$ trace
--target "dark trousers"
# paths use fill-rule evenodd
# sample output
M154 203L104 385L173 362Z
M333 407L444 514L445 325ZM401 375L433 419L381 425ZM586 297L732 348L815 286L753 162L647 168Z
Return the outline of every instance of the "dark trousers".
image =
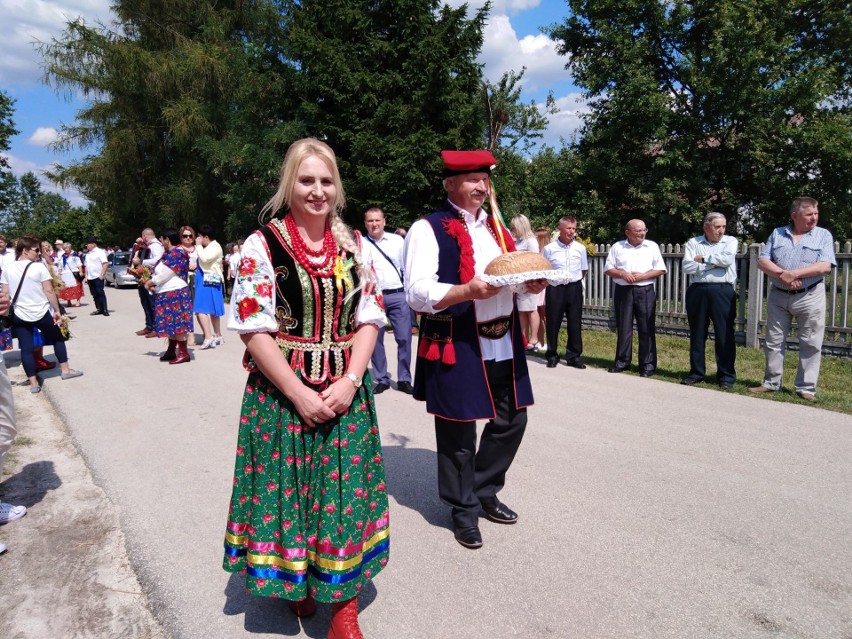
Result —
M142 305L145 317L145 328L149 331L153 331L155 323L155 309L154 296L147 290L141 286L138 289L141 305Z
M655 371L657 364L655 329L655 306L656 300L655 285L616 285L614 295L614 306L617 334L616 357L614 367L619 368L628 368L632 360L632 343L634 318L639 336L639 352L638 363L640 371Z
M477 449L476 421L458 422L435 416L435 425L437 449L438 487L440 499L452 508L453 526L457 528L477 526L481 499L493 497L504 487L506 474L522 441L527 421L527 408L515 409L514 384L512 374L512 360L500 362L485 361L486 373L497 415L485 424Z
M582 323L583 297L582 282L578 281L569 284L553 286L548 286L545 295L545 306L547 349L546 358L558 358L557 348L559 331L564 316L566 319L567 335L566 359L569 363L580 360L583 350L581 327Z
M105 312L107 311L107 303L104 288L104 280L100 278L96 278L94 279L89 279L88 282L91 294L97 310Z
M736 314L736 294L733 285L724 283L697 283L689 286L686 293L686 308L690 330L690 377L703 379L706 373L705 350L711 320L714 328L715 344L715 355L717 368L716 377L718 381L732 383L736 380L735 367L735 348L734 325Z
M48 311L38 322L29 322L23 321L16 317L13 320L13 335L18 339L22 365L28 378L36 375L36 366L33 351L33 328L38 328L42 333L46 344L49 340L54 342L53 348L57 359L60 363L64 363L68 360L66 346L59 329L54 323L52 312Z

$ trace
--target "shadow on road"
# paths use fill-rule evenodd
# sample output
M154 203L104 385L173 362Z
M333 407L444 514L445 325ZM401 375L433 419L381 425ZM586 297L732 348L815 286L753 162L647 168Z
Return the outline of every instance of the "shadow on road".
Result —
M408 447L409 438L391 434L390 439L396 442L400 445L382 445L389 496L393 497L399 505L409 508L419 513L427 523L436 527L452 529L449 509L440 502L437 491L436 464L436 453L431 450Z
M0 492L3 496L4 501L25 506L29 509L43 500L49 491L58 489L62 484L62 480L56 475L53 461L40 461L28 464L22 468L20 472L10 477L0 485Z

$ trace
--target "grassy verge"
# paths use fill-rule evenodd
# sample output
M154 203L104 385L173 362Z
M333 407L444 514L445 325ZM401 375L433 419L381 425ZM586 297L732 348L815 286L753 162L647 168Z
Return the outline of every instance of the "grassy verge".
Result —
M852 414L852 389L849 384L852 379L852 360L834 357L823 357L817 391L817 402L813 404L797 397L793 389L795 375L798 364L798 352L786 354L782 388L780 392L759 395L760 399L814 405L825 409ZM657 335L658 367L654 378L678 384L689 373L689 340L683 337ZM749 395L748 388L762 383L765 361L763 350L753 349L737 346L736 358L737 383L728 392ZM583 331L584 361L588 366L606 369L613 364L616 339L615 332L588 329ZM708 341L706 355L708 381L698 385L719 390L714 380L715 370L715 359L712 341ZM564 358L566 335L564 329L560 333L559 355ZM633 359L634 368L630 374L639 374L635 369L638 342L634 334ZM536 356L543 356L543 352L538 352Z

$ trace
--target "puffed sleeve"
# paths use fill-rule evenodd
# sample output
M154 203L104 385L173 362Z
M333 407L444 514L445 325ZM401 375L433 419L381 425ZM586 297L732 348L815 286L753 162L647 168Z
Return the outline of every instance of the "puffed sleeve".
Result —
M388 322L384 306L383 299L373 265L372 258L372 251L367 248L361 242L361 255L365 265L373 274L374 285L366 287L361 293L360 301L356 310L355 319L356 326L367 323L375 324L380 327L386 326Z
M231 311L228 321L228 329L241 333L264 332L277 332L278 325L275 315L275 298L274 271L267 248L260 233L256 232L248 237L245 241L237 276L234 284L231 301Z

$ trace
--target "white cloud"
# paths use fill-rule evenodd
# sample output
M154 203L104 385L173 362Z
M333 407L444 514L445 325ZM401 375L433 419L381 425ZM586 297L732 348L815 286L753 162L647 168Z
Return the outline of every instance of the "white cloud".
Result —
M570 142L574 135L578 134L583 124L582 116L590 111L587 100L581 93L575 92L556 99L556 105L559 110L557 114L548 116L549 120L549 125L545 133L544 140L548 145L558 148L561 146L560 137ZM539 109L543 109L543 105L539 105Z
M110 0L2 0L2 12L3 18L0 22L0 42L3 42L3 54L0 58L0 82L4 84L19 83L33 84L43 75L40 66L41 59L36 47L38 42L49 43L53 37L59 37L64 29L67 22L81 16L85 18L86 22L92 24L99 19L108 23L110 15Z
M63 189L52 182L45 177L45 171L51 171L55 169L55 164L53 163L44 166L40 166L33 162L14 155L5 154L0 154L6 159L14 175L19 178L27 172L32 172L39 180L42 190L49 193L55 193L63 197L70 202L71 205L77 207L88 207L89 203L76 189Z
M479 60L485 64L484 74L490 81L498 81L505 71L511 70L520 71L524 66L527 70L522 81L525 92L534 92L548 88L555 83L570 80L570 75L564 67L568 59L557 54L555 42L543 34L525 36L519 40L508 16L504 15L493 15L484 29L484 43Z
M59 139L59 132L54 127L39 127L27 140L28 144L36 146L45 147Z

